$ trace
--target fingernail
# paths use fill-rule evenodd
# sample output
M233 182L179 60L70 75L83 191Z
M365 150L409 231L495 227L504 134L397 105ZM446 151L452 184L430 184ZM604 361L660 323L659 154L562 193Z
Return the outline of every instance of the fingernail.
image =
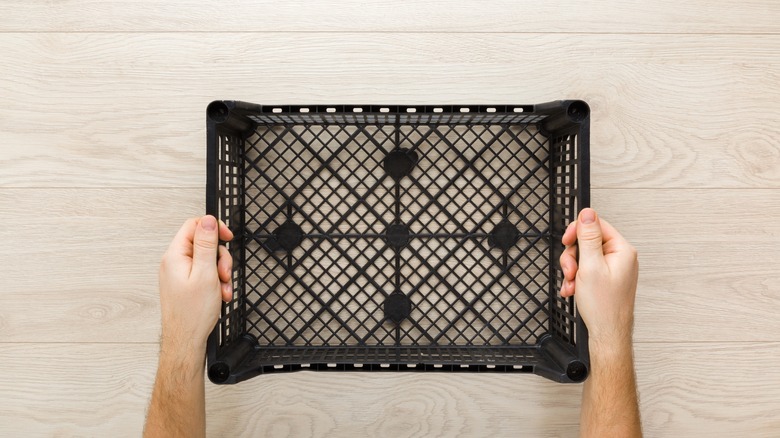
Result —
M583 224L590 224L594 222L596 218L595 211L591 209L586 209L581 212L580 219Z
M204 230L211 231L212 231L216 230L217 224L217 223L216 219L212 216L208 215L209 216L204 216L201 220L201 224Z

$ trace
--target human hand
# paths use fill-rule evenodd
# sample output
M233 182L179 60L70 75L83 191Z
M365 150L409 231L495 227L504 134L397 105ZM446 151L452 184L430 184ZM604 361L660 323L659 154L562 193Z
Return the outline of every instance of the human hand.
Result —
M599 218L594 210L587 208L581 211L577 221L571 223L567 228L562 238L562 243L567 247L559 259L564 275L564 280L560 293L562 297L574 296L579 311L588 329L591 343L607 345L630 345L632 337L634 305L638 276L638 262L636 250L606 221ZM576 258L579 249L579 262Z
M220 300L229 301L232 297L232 258L226 247L219 245L219 240L227 241L232 240L233 234L224 223L209 215L187 220L178 232L162 259L159 275L159 280L162 322L162 350L189 356L193 354L201 360L205 355L205 344L218 319L220 308Z

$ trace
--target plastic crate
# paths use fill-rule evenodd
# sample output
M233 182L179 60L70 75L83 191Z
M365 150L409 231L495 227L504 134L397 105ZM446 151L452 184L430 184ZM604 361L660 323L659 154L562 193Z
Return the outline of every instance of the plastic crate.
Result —
M587 331L571 300L557 296L563 276L558 264L561 234L582 208L589 206L589 106L583 101L557 101L539 105L483 106L264 106L235 101L213 101L207 108L207 212L223 219L236 235L228 247L234 259L234 299L223 306L220 319L208 342L208 376L214 383L235 383L261 374L305 370L328 371L373 371L532 372L558 382L582 382L588 375Z

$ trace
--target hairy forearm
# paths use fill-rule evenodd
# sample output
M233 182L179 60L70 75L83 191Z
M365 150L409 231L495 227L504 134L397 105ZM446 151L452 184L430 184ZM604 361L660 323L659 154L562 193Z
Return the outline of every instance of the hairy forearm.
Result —
M164 341L161 350L157 374L144 432L144 437L200 437L205 436L204 361L205 353L198 348L192 349L177 347L167 348Z
M584 385L581 415L581 437L642 437L631 342L629 340L602 344L590 342L591 374Z

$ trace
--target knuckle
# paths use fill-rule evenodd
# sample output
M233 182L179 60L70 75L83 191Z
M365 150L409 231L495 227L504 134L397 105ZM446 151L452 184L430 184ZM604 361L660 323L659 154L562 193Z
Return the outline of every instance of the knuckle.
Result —
M169 259L170 257L168 252L166 251L163 255L160 262L160 271L165 271L170 263Z
M581 239L587 241L593 241L601 238L601 234L596 231L588 231L582 233Z
M638 251L634 246L629 244L628 247L628 253L632 260L636 262L638 261Z
M194 242L194 246L198 249L205 250L216 250L217 246L217 242L213 240L207 239L198 239Z
M581 248L598 248L602 246L602 242L598 235L590 237L580 238L579 244Z
M221 247L219 253L219 262L222 263L227 264L232 263L232 257L230 253L223 247Z
M224 262L219 264L219 268L220 272L224 275L230 275L232 268L230 264L226 262Z
M581 230L578 236L578 241L585 243L589 243L600 242L602 238L600 230L594 228L585 230L585 229Z

